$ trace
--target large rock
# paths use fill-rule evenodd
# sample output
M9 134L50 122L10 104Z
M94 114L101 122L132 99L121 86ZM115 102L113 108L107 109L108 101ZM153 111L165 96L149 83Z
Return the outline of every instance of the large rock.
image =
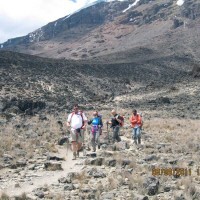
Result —
M61 164L62 163L55 163L47 162L45 163L44 164L44 169L48 171L52 171L63 170Z
M86 165L90 165L101 166L103 164L104 160L104 158L100 157L96 158L92 159L92 158L86 160L85 163Z
M106 177L106 174L101 170L95 169L97 168L93 168L89 170L88 169L87 174L90 176L96 178L102 178Z
M64 158L53 155L48 155L47 158L47 160L51 160L60 161L66 160Z
M58 144L59 145L63 145L64 143L68 143L69 142L69 138L67 137L63 137L59 139Z
M147 192L148 195L151 196L156 195L158 191L159 187L159 183L158 179L157 179L154 177L148 177L143 184L144 188L146 188Z
M69 191L76 189L75 188L73 184L71 183L69 184L65 184L64 189L64 190Z

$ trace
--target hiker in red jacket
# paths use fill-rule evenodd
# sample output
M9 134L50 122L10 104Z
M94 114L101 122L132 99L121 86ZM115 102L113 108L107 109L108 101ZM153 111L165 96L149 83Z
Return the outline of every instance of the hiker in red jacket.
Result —
M71 134L72 142L73 160L75 160L77 156L78 158L79 156L79 152L81 148L84 141L84 131L86 127L87 122L87 118L83 112L79 110L78 104L75 104L73 108L73 112L70 114L69 115L67 121L67 126L70 127L71 127Z
M133 110L133 113L131 117L130 118L131 127L133 128L132 132L132 136L134 140L135 144L141 144L141 134L142 120L141 116L137 113L137 110Z

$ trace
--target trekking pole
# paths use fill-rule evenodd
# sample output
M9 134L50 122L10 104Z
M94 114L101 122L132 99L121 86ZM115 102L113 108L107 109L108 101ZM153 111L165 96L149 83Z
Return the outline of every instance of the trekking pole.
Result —
M67 156L68 158L68 154L70 146L70 133L68 132L70 132L67 128L67 135L68 133L67 138Z
M83 156L86 156L85 141L85 134L83 130Z
M110 143L109 132L108 125L108 121L107 124L107 131L108 143Z

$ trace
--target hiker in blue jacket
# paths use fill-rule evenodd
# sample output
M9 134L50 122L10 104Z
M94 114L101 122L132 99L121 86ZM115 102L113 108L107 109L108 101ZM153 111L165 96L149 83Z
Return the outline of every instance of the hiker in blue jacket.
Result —
M87 122L89 123L87 124L91 125L91 130L90 134L91 138L91 144L93 148L94 153L96 150L96 146L98 145L99 150L100 148L100 143L99 138L101 133L101 129L103 125L101 116L99 115L97 111L96 111L94 112L93 113L93 118Z

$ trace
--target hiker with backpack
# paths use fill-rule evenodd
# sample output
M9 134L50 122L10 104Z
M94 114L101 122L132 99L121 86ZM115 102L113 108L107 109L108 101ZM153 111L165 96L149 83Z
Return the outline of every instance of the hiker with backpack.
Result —
M73 108L73 112L70 114L69 115L67 121L67 126L71 128L70 130L71 134L72 143L73 159L74 160L77 158L75 157L79 157L79 152L81 148L84 141L84 131L86 127L87 122L87 118L84 113L80 110L78 104L75 104Z
M141 134L142 122L142 118L140 114L136 112L138 111L134 109L131 117L130 118L130 123L132 124L130 124L132 128L132 138L134 139L134 143L137 144L141 144Z
M118 114L117 114L115 110L112 110L111 113L113 116L111 119L111 121L107 122L107 124L111 124L111 128L113 129L113 134L112 143L116 142L114 141L120 142L121 140L120 136L119 135L120 127L122 127L124 122L124 118Z
M93 150L93 152L96 152L96 147L97 145L99 150L100 148L100 143L99 138L102 130L103 122L102 124L102 119L101 114L100 116L96 110L94 113L93 111L93 118L87 122L89 123L87 124L91 125L90 138L91 136L91 143Z

